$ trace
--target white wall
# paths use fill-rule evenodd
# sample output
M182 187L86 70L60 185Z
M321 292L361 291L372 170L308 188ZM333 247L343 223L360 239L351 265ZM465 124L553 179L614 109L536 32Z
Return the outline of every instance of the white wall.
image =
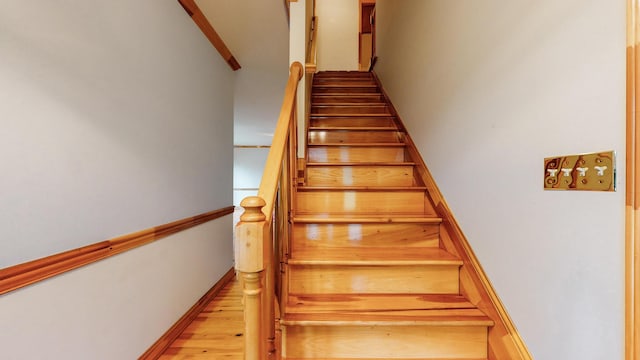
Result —
M587 2L477 0L472 3L441 0L377 1L378 64L375 68L479 258L536 360L586 360L619 359L623 357L624 234L625 72L625 1L596 0ZM618 193L543 192L543 157L606 150L618 151Z
M242 199L248 196L255 196L258 188L263 175L264 167L270 148L234 148L234 195L233 204L238 207ZM249 190L241 190L243 189L251 189Z
M358 0L316 0L316 14L319 20L317 51L318 51L317 66L319 71L330 70L349 70L353 71L359 69L358 56L358 37L359 15L359 4Z
M289 38L285 9L282 0L262 0L258 1L242 0L196 0L199 6L240 64L242 68L234 73L234 145L270 145L283 99L285 87L289 72L288 54Z
M285 86L289 73L289 34L284 4L279 0L242 1L234 0L197 0L196 2L217 32L240 64L242 68L234 73L234 136L233 141L234 145L267 146L271 144L283 99ZM258 187L262 174L266 157L269 149L236 149L234 160L234 188ZM257 194L254 190L245 191L233 190L233 203L237 206L244 197ZM234 215L234 225L239 219L242 209L237 207Z
M3 3L0 13L0 87L2 128L0 132L0 161L3 175L0 183L0 268L226 206L231 205L232 127L232 73L176 1L120 0L97 4L71 0L61 4L44 1L27 2L12 0ZM24 13L29 13L30 20L25 22Z
M117 0L99 3L74 0L62 2L8 0L0 4L0 117L2 124L0 131L0 240L0 268L230 205L232 201L233 76L230 69L175 0ZM18 359L62 358L69 359L130 359L138 357L232 266L231 216L0 297L0 347L3 358Z

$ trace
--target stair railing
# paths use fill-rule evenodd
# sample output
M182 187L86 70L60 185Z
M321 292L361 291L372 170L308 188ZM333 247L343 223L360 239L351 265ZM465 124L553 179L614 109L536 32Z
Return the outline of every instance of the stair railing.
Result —
M294 197L297 178L297 136L296 95L299 82L303 74L303 67L298 61L291 65L283 102L257 196L251 196L242 200L241 206L245 209L235 230L235 268L243 285L243 294L245 329L245 360L276 359L276 335L277 309L278 295L282 287L279 275L282 254L288 253L289 235L289 216Z

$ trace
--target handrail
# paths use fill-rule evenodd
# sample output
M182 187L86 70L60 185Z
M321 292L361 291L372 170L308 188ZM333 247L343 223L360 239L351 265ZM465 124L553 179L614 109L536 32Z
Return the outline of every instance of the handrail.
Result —
M317 16L313 16L311 22L309 42L307 58L306 57L305 72L308 73L315 73L317 68L317 34L318 20Z
M284 291L278 277L281 260L288 252L288 217L291 212L291 205L294 201L297 173L297 124L296 97L298 84L303 75L303 66L297 61L290 66L290 74L285 90L283 103L257 195L242 199L241 206L245 209L235 230L235 268L240 273L243 284L243 293L245 328L245 360L261 360L274 357L276 350L276 303L278 299L276 292Z
M266 161L262 179L258 191L258 196L265 200L266 204L263 210L267 221L271 221L271 217L280 173L282 169L282 163L284 155L287 150L285 146L288 141L295 141L295 138L289 138L291 125L295 125L295 121L291 121L295 116L296 95L299 81L302 77L302 65L298 62L294 62L290 68L290 75L285 90L285 94L283 103L269 153Z

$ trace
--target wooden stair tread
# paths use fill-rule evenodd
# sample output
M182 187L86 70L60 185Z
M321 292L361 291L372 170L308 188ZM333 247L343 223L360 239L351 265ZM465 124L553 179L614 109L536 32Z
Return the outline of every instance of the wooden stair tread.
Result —
M353 87L357 87L363 85L369 86L377 89L378 85L376 84L375 80L368 78L326 78L324 79L314 79L312 85L314 89L320 88L333 87L347 87L345 88Z
M413 357L409 358L399 357L395 357L394 360L489 360L485 357L479 358L435 358L431 357L427 358L417 358ZM354 360L354 358L336 358L318 357L314 357L313 360ZM309 360L309 358L285 357L284 360ZM382 360L379 358L364 358L358 357L357 360Z
M324 313L290 313L286 312L281 322L285 325L310 326L374 326L407 325L448 326L493 326L494 322L485 314L480 310L476 308L472 309L443 309L421 310L379 311L360 311Z
M384 108L389 107L386 102L382 101L372 101L364 103L346 103L342 105L334 103L322 103L312 104L313 107L318 108L323 108L344 107L348 108L351 107L361 107L365 108L369 107L373 107L377 108L380 107Z
M370 120L382 120L379 115L383 114L374 114L377 116L368 116L365 114L350 114L354 116L344 117L344 120L356 120L358 117ZM311 119L329 119L336 120L340 119L340 116L335 114L310 114ZM385 115L386 120L393 120L396 118L392 115Z
M338 97L339 98L356 98L363 99L372 98L381 99L383 94L379 93L367 93L353 94L337 93L333 94L329 93L321 93L319 94L313 94L311 99L321 99Z
M427 248L381 247L368 248L364 247L355 249L351 248L328 247L324 248L307 248L292 251L291 258L287 261L291 265L345 265L364 266L369 265L380 266L403 265L462 265L462 261L458 258L442 249L438 248Z
M292 313L319 312L334 311L338 312L343 311L352 311L365 309L370 312L379 311L404 310L451 309L470 309L477 308L463 296L458 294L317 294L315 295L290 295L287 304L287 312Z
M314 167L337 166L382 166L380 167L387 166L414 166L417 164L413 162L311 162L311 161L306 164L307 167Z
M313 191L426 191L428 187L422 186L299 186L297 189L298 192Z
M356 215L338 215L322 213L323 214L313 214L295 215L292 219L293 222L298 223L364 223L425 223L438 224L442 223L442 218L430 216L421 216L413 214L370 214L364 215L360 214Z
M309 115L312 117L367 117L388 117L392 116L392 114L387 112L388 113L315 113L313 112Z
M383 107L387 104L383 102L365 102L367 103L361 102L312 102L312 107L316 108L321 107L365 107L363 106L370 107Z
M403 131L396 127L391 127L359 126L310 126L308 131L385 131L401 132Z
M404 147L406 143L400 142L386 142L382 143L326 143L312 144L308 144L308 147Z

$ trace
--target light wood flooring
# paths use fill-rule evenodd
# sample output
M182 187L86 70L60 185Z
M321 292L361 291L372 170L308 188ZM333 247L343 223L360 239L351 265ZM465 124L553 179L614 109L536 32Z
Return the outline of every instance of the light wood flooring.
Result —
M243 326L243 310L241 302L242 292L239 282L235 280L227 284L217 297L213 300L197 318L170 346L159 360L173 360L194 359L198 360L211 359L242 360L244 351Z

